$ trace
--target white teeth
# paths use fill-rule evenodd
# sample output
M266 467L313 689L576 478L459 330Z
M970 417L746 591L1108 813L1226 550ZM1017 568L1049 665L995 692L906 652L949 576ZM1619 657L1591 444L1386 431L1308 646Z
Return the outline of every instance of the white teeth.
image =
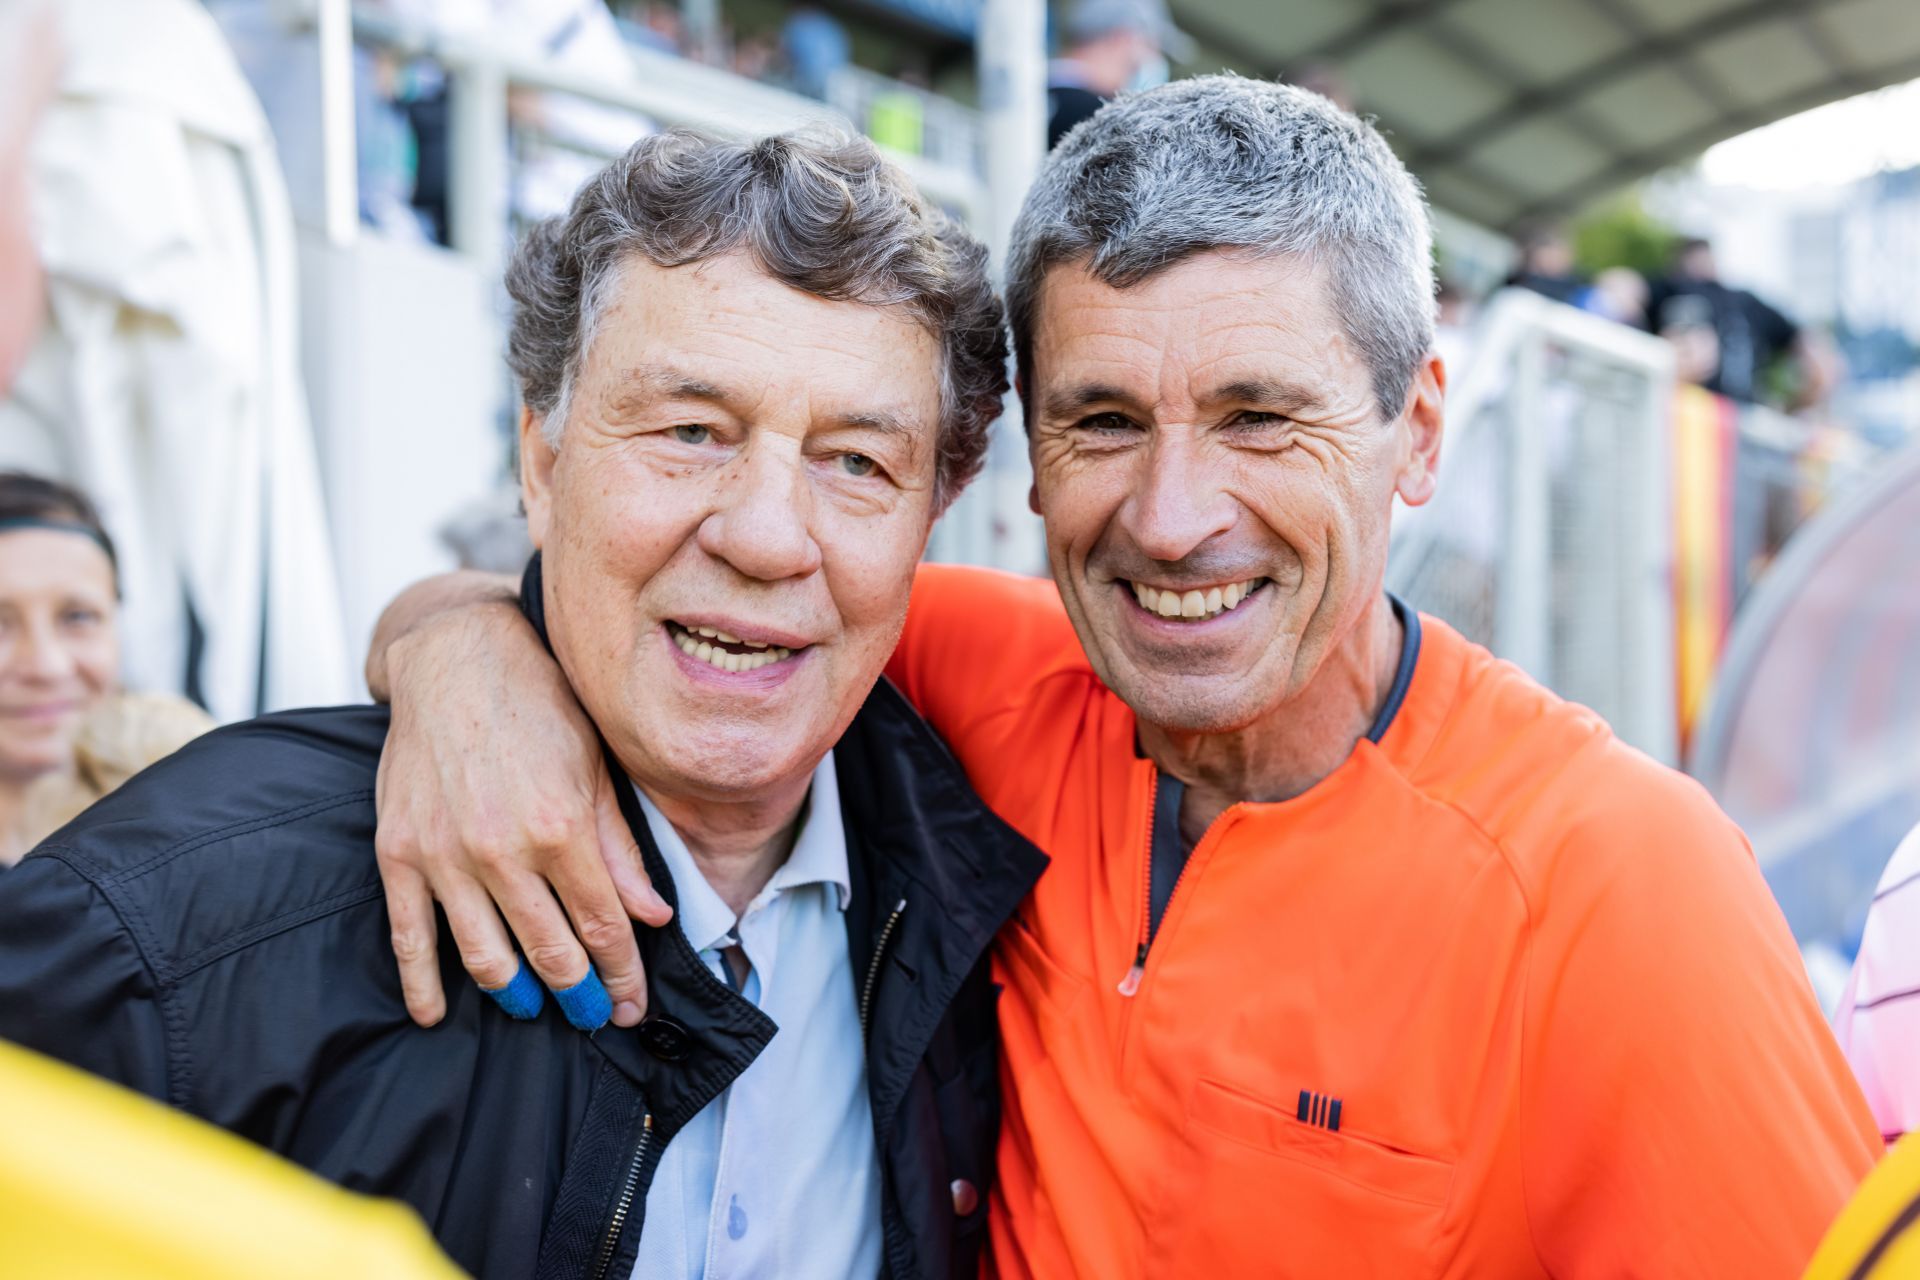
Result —
M684 653L718 669L730 672L749 672L793 656L790 649L744 641L707 628L682 629L675 627L674 642ZM730 652L712 641L725 644L746 645L755 651L743 654ZM711 639L695 639L696 635Z
M1137 602L1144 611L1164 618L1205 619L1235 608L1247 599L1266 579L1256 578L1220 587L1182 592L1158 589L1138 582L1131 583Z

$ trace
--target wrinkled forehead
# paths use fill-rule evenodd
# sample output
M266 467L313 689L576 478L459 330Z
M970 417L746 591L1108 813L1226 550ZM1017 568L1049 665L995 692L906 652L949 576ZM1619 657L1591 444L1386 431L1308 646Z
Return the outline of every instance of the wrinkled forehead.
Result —
M820 407L836 416L880 415L932 431L938 427L941 351L927 324L909 307L823 297L779 281L743 253L733 252L682 266L664 268L639 255L625 261L608 289L592 329L587 365L598 367L612 396L692 396L746 408L749 400L767 409Z
M1083 260L1055 265L1046 272L1037 291L1030 357L1033 390L1042 396L1059 382L1079 380L1092 365L1144 380L1182 372L1197 379L1276 377L1319 380L1330 395L1348 386L1364 392L1369 375L1332 304L1327 272L1321 263L1295 255L1228 249L1194 253L1141 279L1117 282L1103 279Z

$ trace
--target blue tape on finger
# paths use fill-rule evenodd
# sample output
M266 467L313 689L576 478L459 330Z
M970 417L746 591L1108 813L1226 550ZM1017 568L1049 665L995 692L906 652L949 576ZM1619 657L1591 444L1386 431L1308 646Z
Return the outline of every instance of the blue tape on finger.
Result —
M606 1024L611 1017L612 1005L609 995L594 969L590 966L585 977L574 986L553 992L555 1000L571 1025L583 1031L595 1031Z
M543 1006L544 998L542 986L522 961L514 976L506 986L496 989L481 988L509 1016L519 1020L530 1020L536 1018Z

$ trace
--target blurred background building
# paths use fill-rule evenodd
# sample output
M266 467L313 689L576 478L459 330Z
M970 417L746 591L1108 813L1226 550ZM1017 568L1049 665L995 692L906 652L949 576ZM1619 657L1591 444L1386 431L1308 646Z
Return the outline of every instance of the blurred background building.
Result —
M682 0L61 0L68 59L61 96L35 151L36 234L52 282L52 328L0 416L0 463L54 471L93 489L129 556L127 645L142 686L184 690L224 717L361 693L356 664L379 608L407 581L457 563L512 569L526 553L512 486L512 390L500 358L502 263L526 223L560 210L581 178L645 132L681 123L744 136L830 119L863 130L996 250L1048 142L1116 93L1219 69L1295 80L1374 117L1426 187L1435 208L1450 416L1440 498L1397 525L1389 585L1607 717L1642 750L1692 769L1745 827L1830 1000L1854 950L1875 874L1920 807L1920 11L1906 0L1204 0ZM936 531L933 556L1045 571L1019 431L1001 430L984 475Z

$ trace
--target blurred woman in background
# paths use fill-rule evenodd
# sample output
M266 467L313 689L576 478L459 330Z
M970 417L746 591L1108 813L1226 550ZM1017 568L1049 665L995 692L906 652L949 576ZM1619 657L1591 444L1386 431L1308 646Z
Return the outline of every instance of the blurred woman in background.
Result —
M72 770L75 742L85 718L116 686L119 666L116 569L112 545L88 499L69 487L19 472L0 472L0 865L16 862L45 831L28 830L28 794L35 781Z
M13 864L41 839L133 774L213 726L209 718L195 706L171 695L116 694L119 666L116 563L112 543L90 501L75 489L21 472L0 472L0 867Z

